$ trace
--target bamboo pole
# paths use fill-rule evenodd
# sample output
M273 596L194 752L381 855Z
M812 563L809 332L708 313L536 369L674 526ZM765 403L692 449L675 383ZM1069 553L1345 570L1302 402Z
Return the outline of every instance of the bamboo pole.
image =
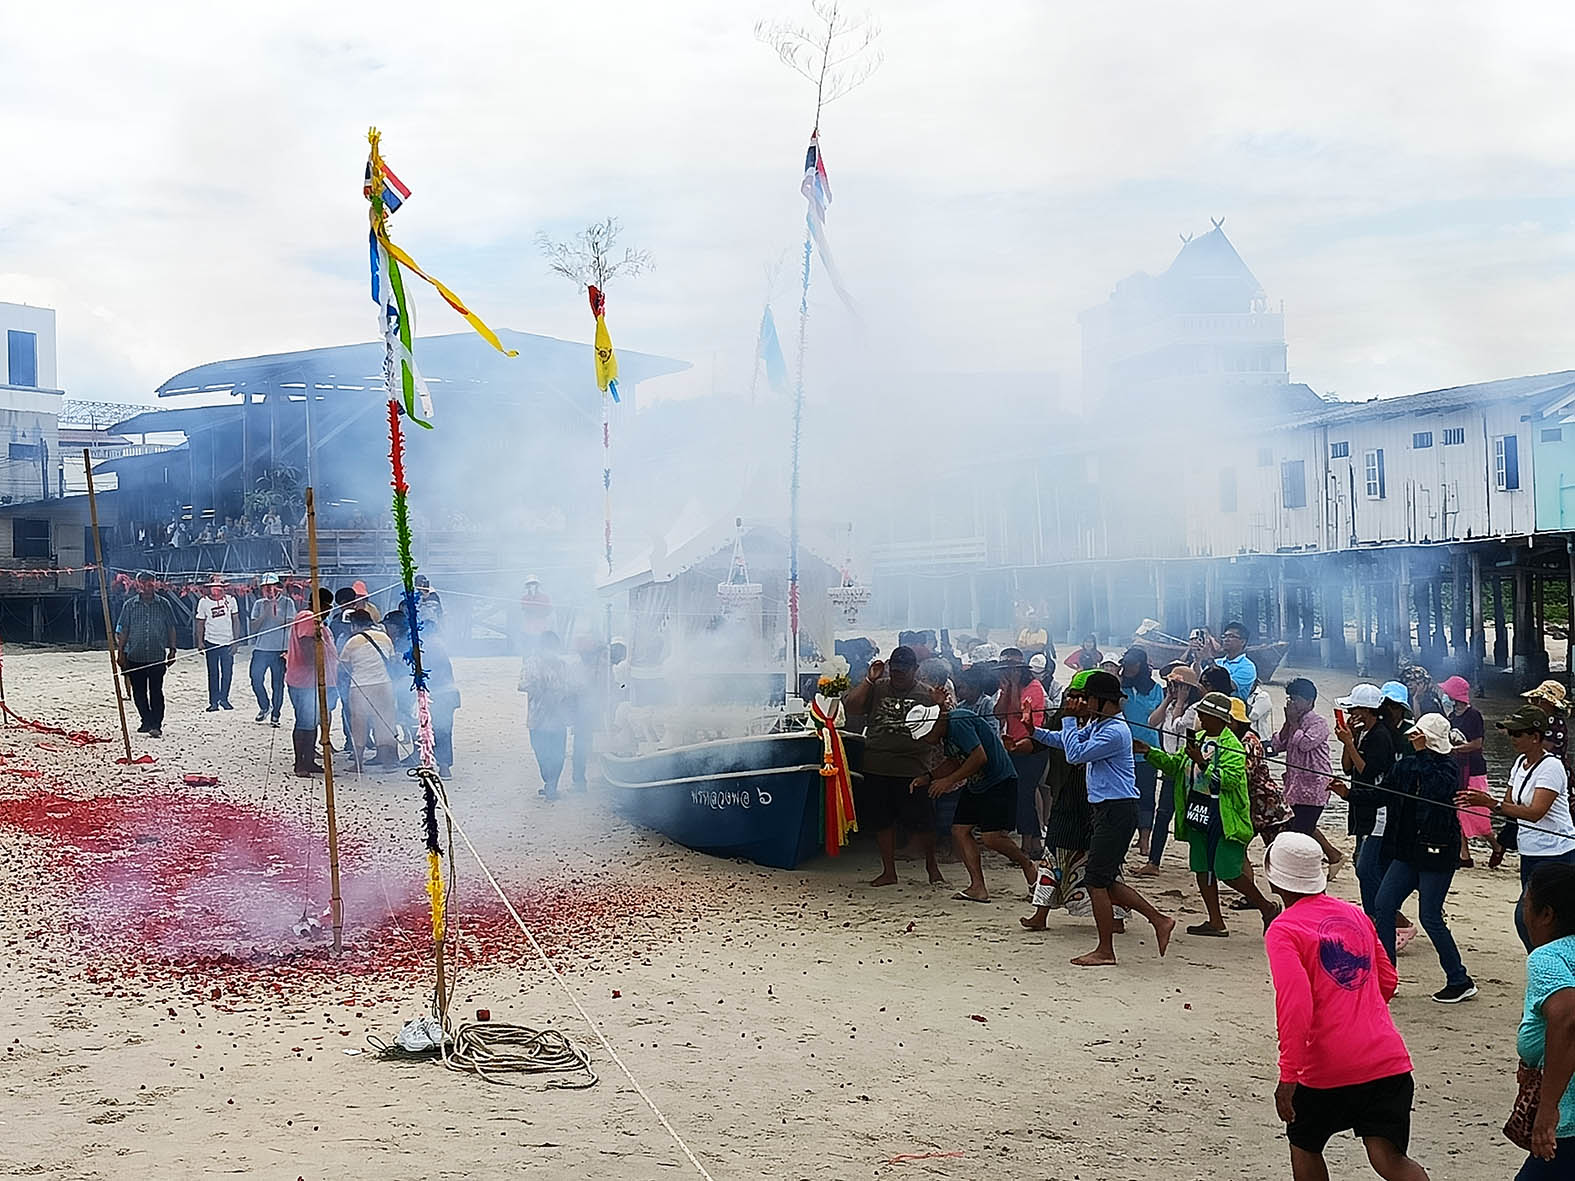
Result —
M343 910L340 886L340 868L336 808L333 781L333 745L328 711L325 661L323 646L325 639L319 593L319 573L314 489L310 485L305 490L311 601L309 608L313 613L315 624L315 642L314 647L320 747L322 755L325 784L325 813L327 825L331 897L330 905L334 952L342 952Z
M101 603L106 634L106 645L110 660L112 677L127 765L132 764L132 754L124 698L121 690L120 673L115 653L114 634L109 602L105 564L96 501L96 493L90 449L83 449L84 460Z

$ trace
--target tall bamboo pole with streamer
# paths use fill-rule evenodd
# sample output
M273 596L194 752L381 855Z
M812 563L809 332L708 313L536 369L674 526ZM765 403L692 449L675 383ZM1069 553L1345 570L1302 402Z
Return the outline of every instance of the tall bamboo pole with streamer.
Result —
M320 604L319 562L314 489L309 485L305 491L311 602L308 608L313 612L315 642L314 647L319 741L323 762L330 882L330 908L334 952L342 953L343 907L340 886L339 846L333 772L333 745L328 706L324 648L325 632Z
M83 453L87 484L96 564L110 666L125 754L124 760L129 766L133 761L125 704L116 654L107 583L107 567L104 559L90 449L84 449Z
M816 23L809 25L761 21L755 26L756 37L773 49L784 64L816 86L814 119L801 190L809 202L802 250L799 319L791 441L788 598L789 628L786 695L789 702L799 697L800 601L799 573L801 458L811 263L815 242L820 241L823 262L841 298L849 300L826 252L824 238L816 230L831 196L822 184L826 174L819 153L820 122L824 107L854 90L876 72L883 58L874 45L881 31L868 15L850 16L842 10L841 0L810 0Z

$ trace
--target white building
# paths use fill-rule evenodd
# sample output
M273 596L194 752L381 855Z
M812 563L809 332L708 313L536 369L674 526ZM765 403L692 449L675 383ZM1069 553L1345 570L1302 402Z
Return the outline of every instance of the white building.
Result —
M58 496L58 418L64 395L58 386L55 312L51 309L0 302L0 335L5 341L0 357L0 442L6 449L0 457L0 503L12 503Z

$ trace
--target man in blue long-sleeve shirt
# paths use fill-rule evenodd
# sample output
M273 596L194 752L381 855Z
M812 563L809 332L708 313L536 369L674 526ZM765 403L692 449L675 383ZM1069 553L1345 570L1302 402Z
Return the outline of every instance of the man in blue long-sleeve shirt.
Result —
M1082 717L1064 719L1061 730L1035 729L1035 742L1062 750L1069 764L1085 766L1092 825L1085 880L1089 892L1099 938L1098 948L1071 961L1076 966L1114 966L1114 904L1142 914L1154 927L1159 954L1165 954L1175 923L1119 878L1122 862L1138 828L1139 796L1135 778L1131 731L1121 715L1122 692L1119 680L1111 674L1097 670L1080 674L1085 705Z

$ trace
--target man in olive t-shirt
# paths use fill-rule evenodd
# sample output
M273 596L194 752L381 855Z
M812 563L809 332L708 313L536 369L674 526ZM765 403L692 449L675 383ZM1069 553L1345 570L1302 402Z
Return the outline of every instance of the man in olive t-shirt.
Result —
M855 801L861 828L874 830L884 869L871 886L896 885L895 850L895 826L900 819L911 831L924 854L930 882L944 882L935 854L935 827L932 801L926 793L911 790L914 779L929 772L929 743L925 738L933 724L916 728L909 715L915 707L935 712L936 691L917 679L918 658L912 648L900 645L891 652L889 669L878 660L872 662L864 681L846 694L843 702L848 715L867 715L861 781L855 791Z

